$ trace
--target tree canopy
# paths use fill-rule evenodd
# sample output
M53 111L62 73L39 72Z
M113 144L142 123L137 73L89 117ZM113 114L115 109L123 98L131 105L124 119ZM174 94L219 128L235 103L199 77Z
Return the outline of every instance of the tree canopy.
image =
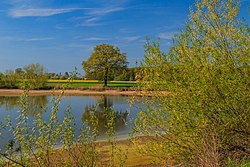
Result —
M83 68L85 72L85 76L88 78L93 79L103 80L104 82L104 86L107 86L107 82L109 79L113 79L117 74L120 74L118 72L123 70L127 68L127 64L128 64L125 53L121 53L119 48L113 46L109 44L100 44L95 47L93 52L87 61L83 61L82 64Z
M38 63L34 64L26 65L27 66L23 67L24 74L24 78L27 79L28 79L27 85L25 85L31 88L37 88L44 87L46 83L47 79L48 78L46 73L45 71L45 67L41 65Z

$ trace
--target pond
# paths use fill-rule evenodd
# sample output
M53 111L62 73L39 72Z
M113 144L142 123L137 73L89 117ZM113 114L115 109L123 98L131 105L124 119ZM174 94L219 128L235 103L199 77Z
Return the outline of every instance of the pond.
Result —
M99 134L98 140L106 139L105 133L106 131L105 120L102 119L102 112L105 107L111 107L115 112L117 116L115 122L115 128L116 134L118 138L124 138L128 137L129 132L131 131L129 127L133 124L133 118L137 115L138 111L137 107L134 107L140 104L134 104L132 108L129 102L130 97L124 96L64 96L61 100L59 107L58 114L58 118L61 122L65 116L65 112L69 106L70 110L74 116L77 129L76 134L79 135L84 119L88 119L88 111L92 108L96 108L96 112L98 113L97 118L99 122L98 128ZM52 96L34 96L29 99L28 109L29 121L31 122L38 113L41 113L44 120L49 122L49 116L52 110ZM18 97L5 97L0 97L0 121L2 121L5 117L10 116L10 120L16 123L17 121L16 119L19 115L18 111L20 110L19 104L20 98ZM4 150L5 146L13 137L11 133L7 131L2 131L2 135L0 137L0 149Z

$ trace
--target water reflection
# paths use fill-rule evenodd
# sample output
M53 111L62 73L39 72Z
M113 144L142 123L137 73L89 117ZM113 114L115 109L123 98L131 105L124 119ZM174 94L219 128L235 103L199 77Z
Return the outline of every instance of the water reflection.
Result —
M94 114L98 121L98 130L101 134L102 133L106 132L107 128L108 117L107 116L107 112L115 112L115 127L114 127L116 131L120 130L125 129L127 119L128 115L127 106L126 107L122 107L122 103L124 103L124 98L119 97L107 96L90 96L90 98L95 99L95 102L90 103L78 106L77 111L81 110L81 112L77 112L77 115L74 116L78 117L81 113L81 121L82 123L90 121L91 117L91 114ZM30 97L27 97L27 112L30 117L34 117L38 114L43 114L50 105L51 107L50 100L52 98L45 96L34 96ZM17 110L21 108L20 97L11 97L3 96L1 97L0 98L0 107L2 110L9 111ZM121 107L114 107L114 104L118 105ZM68 99L69 100L68 98L63 98L63 101ZM82 103L84 101L79 101L78 104ZM75 114L74 110L71 111ZM62 115L61 114L60 111L58 114Z
M107 125L109 117L108 118L107 112L114 112L115 114L115 125L114 129L117 131L125 128L127 120L128 112L127 110L125 111L120 110L120 111L114 109L112 99L107 97L108 96L100 96L102 97L98 97L97 102L95 105L85 106L84 111L82 115L82 121L83 123L88 122L91 120L91 114L93 114L95 118L96 118L98 122L98 126L97 128L100 133L103 133L107 131Z
M65 116L65 111L70 105L71 111L75 118L76 132L76 136L80 135L81 131L80 129L83 123L91 119L90 116L92 112L98 120L98 124L99 137L104 139L106 136L107 124L108 120L105 114L112 111L115 112L116 117L115 122L115 131L118 136L125 136L130 132L130 128L126 124L132 125L130 120L135 117L137 113L137 109L135 108L130 109L129 116L128 113L129 106L128 99L130 97L122 96L66 96L62 98L58 110L58 118L61 123ZM48 123L50 120L51 111L53 107L53 103L51 102L53 98L52 96L36 96L28 98L28 115L32 118L28 121L32 128L32 121L34 121L34 116L40 113L44 121ZM17 124L17 119L16 119L19 115L18 111L20 108L20 97L0 97L0 123L2 120L5 124L7 123L3 120L9 115L13 125ZM4 150L6 145L10 139L13 139L13 134L7 130L0 129L2 133L0 136L0 149ZM46 108L48 112L44 112Z
M36 116L37 114L41 114L46 111L47 110L45 110L48 103L48 98L45 96L36 96L38 97L33 97L29 99L28 100L28 115L32 116Z
M33 117L37 115L37 114L41 114L45 111L44 108L46 108L46 107L48 103L48 98L45 96L36 96L32 97L28 97L27 100L27 106L26 106L28 111L28 115ZM11 111L12 110L16 107L18 107L19 108L21 106L20 99L21 101L20 97L13 97L1 96L0 99L0 107L7 111Z

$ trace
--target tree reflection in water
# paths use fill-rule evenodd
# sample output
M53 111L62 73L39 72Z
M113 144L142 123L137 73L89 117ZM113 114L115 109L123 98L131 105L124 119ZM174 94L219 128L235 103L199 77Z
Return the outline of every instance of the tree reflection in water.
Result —
M38 114L42 114L45 110L46 107L48 103L48 99L47 96L33 96L31 97L27 97L27 105L28 115L33 117L37 115ZM20 107L20 97L13 97L1 96L0 99L0 107L6 108L4 109L7 111L9 111L15 108L16 107Z
M99 98L98 101L96 105L89 106L85 106L84 111L82 115L82 121L83 123L90 122L91 116L92 113L97 120L98 121L98 125L97 130L101 133L105 133L107 130L108 116L107 112L115 112L115 117L114 121L115 125L114 129L117 131L117 130L122 129L126 127L128 112L128 111L123 112L121 111L117 111L113 108L113 104L111 100L106 96L102 96L100 100Z
M9 111L13 109L13 108L18 106L18 101L21 99L18 97L12 97L4 96L0 96L0 107L2 107L7 111Z

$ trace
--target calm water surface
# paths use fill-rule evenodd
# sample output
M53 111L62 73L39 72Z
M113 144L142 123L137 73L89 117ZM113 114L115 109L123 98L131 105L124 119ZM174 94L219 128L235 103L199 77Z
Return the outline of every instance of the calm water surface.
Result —
M97 109L98 114L99 128L100 134L99 139L105 138L105 122L102 118L102 112L105 107L112 107L118 115L116 121L115 130L118 137L126 137L130 131L130 127L125 124L132 125L133 118L137 115L138 111L137 107L131 107L128 101L130 97L124 96L65 96L67 97L62 97L60 105L59 104L58 119L62 121L65 115L64 114L67 108L70 107L73 114L76 120L77 131L75 135L79 135L79 130L82 125L83 121L88 118L88 113L89 109L93 107ZM29 117L30 123L33 119L36 114L41 113L44 120L48 121L48 118L51 113L52 109L52 96L38 96L36 97L30 97L28 108L29 110ZM20 99L19 97L0 97L0 122L9 114L11 120L15 123L18 116L19 107L18 103ZM10 139L14 138L9 131L1 131L3 132L0 138L0 148L3 149ZM133 106L139 105L138 103Z

